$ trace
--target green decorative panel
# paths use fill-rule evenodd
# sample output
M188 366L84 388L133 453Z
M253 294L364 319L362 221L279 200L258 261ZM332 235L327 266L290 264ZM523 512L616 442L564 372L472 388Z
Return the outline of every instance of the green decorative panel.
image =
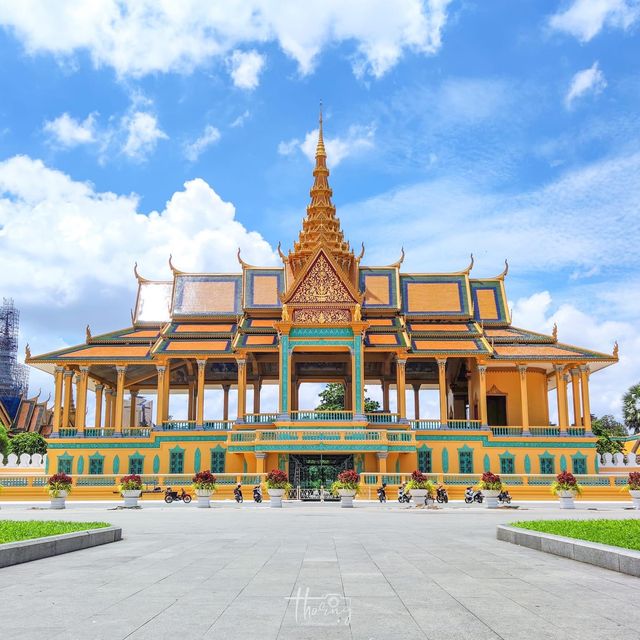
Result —
M547 452L539 456L540 472L542 474L555 474L555 457Z
M530 456L526 453L524 460L524 470L526 474L530 474L531 472L531 463Z
M197 474L201 469L201 453L200 448L196 448L194 456L194 470Z
M118 455L117 454L114 458L113 463L113 474L118 474L120 471L120 459Z
M364 412L363 403L362 376L362 353L361 336L359 335L354 337L353 344L353 353L355 368L355 414L361 414Z
M449 458L448 449L444 448L442 452L442 469L444 473L448 473L449 469Z
M355 454L354 457L354 463L355 469L357 473L363 473L364 471L364 454Z
M105 456L100 454L97 452L89 457L89 469L88 471L89 475L100 475L104 474L104 462Z
M144 470L144 456L137 453L129 456L128 469L128 473L131 474L142 475Z
M221 447L217 447L210 450L210 469L212 473L225 473L226 454L225 450Z
M484 457L483 460L483 468L485 472L491 471L491 466L490 459L487 453Z
M473 465L473 451L463 448L458 450L459 468L459 473L464 474L474 474Z
M511 454L507 452L499 456L500 462L500 474L507 474L507 475L515 473L515 457Z
M424 473L432 473L432 450L425 446L424 446L417 450L418 458L418 469Z
M281 373L280 384L280 391L281 395L280 402L282 413L288 413L289 409L288 402L289 370L289 355L290 351L288 335L281 335L280 362L280 369Z
M562 472L567 471L567 460L565 455L561 455L560 460L560 469Z
M170 451L169 464L169 474L180 474L184 473L184 449L180 449L178 446Z
M73 457L66 452L57 458L57 473L65 473L69 475L73 475ZM47 464L48 462L48 455L47 457Z
M156 454L153 461L153 473L155 474L159 473L160 469L160 460L159 455Z
M288 455L286 454L279 454L278 457L278 469L282 471L288 472Z
M351 328L328 328L306 327L291 328L290 335L292 338L301 337L314 337L318 338L327 337L353 337L353 332Z
M597 452L595 455L595 472L597 473L599 472L600 456Z
M399 457L396 461L395 468L395 473L400 473L400 461Z
M84 457L80 455L78 459L77 472L81 476L84 472Z
M578 451L575 455L571 456L572 464L572 473L577 474L587 474L587 457L579 452Z
M243 473L246 474L248 470L248 468L246 458L244 458L243 461Z

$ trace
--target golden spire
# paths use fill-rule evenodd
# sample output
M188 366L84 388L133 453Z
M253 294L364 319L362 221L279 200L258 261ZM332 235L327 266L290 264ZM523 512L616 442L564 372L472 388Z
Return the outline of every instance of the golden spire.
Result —
M341 230L340 222L336 215L336 209L332 202L332 193L328 179L330 173L326 162L327 158L323 134L322 103L320 109L318 139L315 158L315 166L313 172L314 180L310 193L311 201L307 209L307 214L303 220L302 227L298 239L288 257L288 261L294 274L303 268L311 254L315 253L320 244L324 244L331 252L333 257L347 274L352 275L356 261L355 257Z

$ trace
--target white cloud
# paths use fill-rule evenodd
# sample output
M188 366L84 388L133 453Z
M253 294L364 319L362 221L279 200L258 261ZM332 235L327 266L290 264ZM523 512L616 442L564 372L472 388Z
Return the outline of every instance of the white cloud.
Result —
M610 299L609 315L602 318L595 316L591 309L588 314L584 309L568 303L554 305L551 294L546 290L516 301L513 312L513 323L517 326L548 333L552 330L554 323L558 324L558 340L562 342L600 351L611 352L615 341L620 342L619 362L593 374L590 381L590 395L592 412L599 416L609 413L621 418L621 398L629 386L640 381L640 363L634 355L640 352L640 337L633 323L609 319L616 317L617 302Z
M636 0L574 0L566 9L551 16L549 23L553 29L567 33L584 42L588 42L600 32L604 27L619 28L625 30L629 29L640 17L640 3Z
M185 145L184 150L185 156L190 162L195 162L206 149L217 142L221 136L220 131L215 127L207 124L202 135L192 142Z
M126 139L122 148L122 152L127 156L134 159L143 160L154 150L159 140L169 138L159 127L156 116L148 112L136 111L122 118L122 127L126 134Z
M374 147L375 129L373 125L367 126L351 125L345 137L325 137L325 147L327 155L327 164L334 168L343 160L349 157L356 156ZM281 141L278 146L278 153L282 155L290 155L299 150L312 162L314 161L319 131L315 129L305 135L304 141L297 138L287 141Z
M64 147L68 148L83 144L88 144L96 141L95 122L95 114L90 114L82 121L77 120L65 112L61 115L53 120L45 122L44 129L51 137L53 142Z
M95 65L112 67L121 76L141 76L156 72L187 72L198 66L225 59L235 49L275 42L296 63L301 74L312 72L320 53L331 45L345 43L353 46L352 63L355 74L379 77L390 70L407 51L430 55L439 51L449 0L353 0L347 4L339 0L320 0L268 2L261 0L229 0L223 3L204 3L197 0L187 0L177 3L160 3L153 0L103 0L82 6L72 2L52 3L47 0L24 0L19 3L1 3L0 8L0 23L11 30L23 43L29 53L48 52L61 59L85 51L89 53Z
M579 71L573 76L570 87L565 97L565 104L568 109L571 108L575 100L586 95L591 94L597 95L603 91L606 87L607 83L603 73L599 68L598 62L594 62L594 64L589 68Z
M245 111L231 122L230 127L234 128L241 127L242 127L247 120L250 116L250 114L249 110L245 110Z
M265 57L254 50L245 52L237 50L231 54L228 60L229 69L234 85L239 88L251 90L256 88L259 83L259 77L265 65Z

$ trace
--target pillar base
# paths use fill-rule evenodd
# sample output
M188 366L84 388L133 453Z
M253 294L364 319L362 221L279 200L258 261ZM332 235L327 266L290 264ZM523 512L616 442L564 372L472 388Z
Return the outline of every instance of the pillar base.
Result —
M277 415L277 420L280 421L290 421L291 419L290 414L288 413L281 413Z

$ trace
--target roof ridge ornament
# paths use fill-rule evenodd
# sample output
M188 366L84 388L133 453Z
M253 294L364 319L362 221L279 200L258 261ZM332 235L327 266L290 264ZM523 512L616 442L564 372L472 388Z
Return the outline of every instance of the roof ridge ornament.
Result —
M558 342L558 327L556 322L554 322L552 333L553 340L556 342Z
M498 275L493 279L500 280L504 280L507 275L509 271L509 266L508 259L505 259L504 264L505 262L505 267L503 271Z
M168 259L169 266L171 270L174 275L180 275L184 273L184 272L176 268L172 260L172 254L169 254L169 261Z
M619 347L617 339L614 343L613 354L613 356L617 359L619 359Z
M29 343L27 343L25 347L25 355L27 360L31 359L31 352Z
M92 335L91 331L90 326L88 323L86 326L85 332L86 330L86 342L89 343L92 339Z
M399 268L402 264L404 262L405 256L405 252L403 247L401 247L401 254L399 259L395 262L389 265L389 268Z

